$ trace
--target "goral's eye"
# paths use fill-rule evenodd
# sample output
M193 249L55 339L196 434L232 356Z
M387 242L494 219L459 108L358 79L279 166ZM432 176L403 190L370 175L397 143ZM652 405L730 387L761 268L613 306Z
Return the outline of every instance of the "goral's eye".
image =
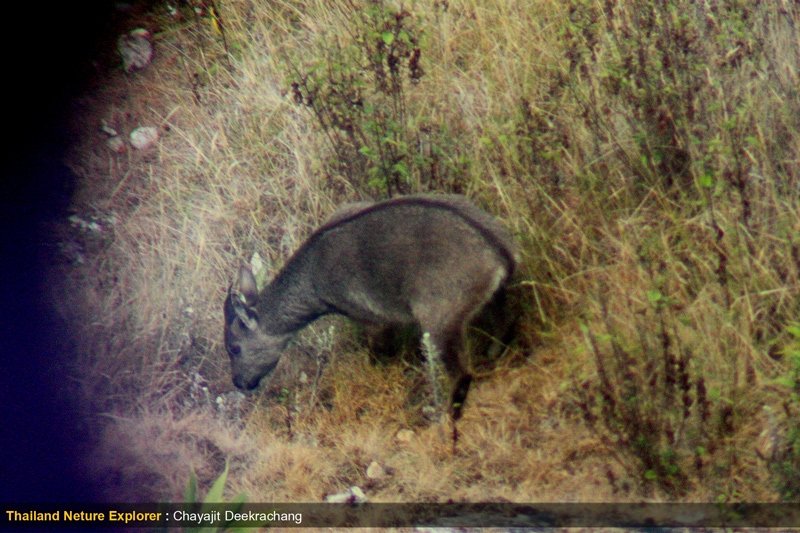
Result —
M227 350L230 356L238 356L241 352L241 347L238 345L232 345L227 347Z

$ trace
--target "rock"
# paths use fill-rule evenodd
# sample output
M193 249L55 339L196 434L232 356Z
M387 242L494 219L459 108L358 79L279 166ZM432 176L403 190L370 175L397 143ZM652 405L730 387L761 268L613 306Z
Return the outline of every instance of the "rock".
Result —
M126 151L127 147L123 139L119 136L115 136L106 140L106 144L108 148L112 151L116 153L123 153Z
M405 444L410 443L415 435L413 431L408 429L403 429L398 431L395 437L398 442Z
M118 50L122 58L125 71L130 72L146 68L151 63L153 56L153 48L150 39L150 32L144 29L136 29L125 35L120 36L118 43Z
M74 228L80 229L84 232L91 234L97 234L102 233L102 226L95 220L91 220L89 221L85 220L78 215L74 214L69 217L68 220Z
M240 421L242 409L242 405L245 398L245 395L239 391L230 391L218 396L215 400L216 406L218 411L222 417L236 422Z
M387 477L387 473L385 469L376 461L372 461L367 469L366 474L369 479L376 480L382 479Z
M148 148L157 141L159 137L158 130L156 127L148 126L146 127L139 127L132 131L130 135L130 141L134 148L140 150L144 150Z
M326 496L325 501L331 503L366 503L367 499L362 490L358 486L353 486L346 491L339 493Z
M101 131L110 137L116 137L118 134L117 130L108 125L106 121L103 118L101 121Z

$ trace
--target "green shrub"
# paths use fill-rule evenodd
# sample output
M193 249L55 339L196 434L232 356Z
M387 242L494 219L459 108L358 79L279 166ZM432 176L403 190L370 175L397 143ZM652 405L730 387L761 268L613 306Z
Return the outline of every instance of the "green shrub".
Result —
M318 47L319 58L303 65L289 64L292 93L296 102L310 109L325 134L334 156L330 164L333 171L345 175L354 187L369 196L390 196L410 192L412 167L422 162L414 154L413 139L418 132L410 132L407 109L408 101L408 84L417 84L424 74L421 64L420 32L414 24L412 14L403 9L395 10L382 0L368 0L363 8L352 1L343 3L352 18L351 35L331 36Z

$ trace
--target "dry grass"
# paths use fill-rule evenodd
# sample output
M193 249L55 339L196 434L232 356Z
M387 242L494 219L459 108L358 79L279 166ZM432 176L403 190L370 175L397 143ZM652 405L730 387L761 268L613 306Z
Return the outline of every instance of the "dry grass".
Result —
M703 8L678 0L654 19L634 16L641 6L584 1L406 2L408 31L418 32L425 75L393 93L371 94L369 74L364 77L366 101L404 103L402 128L390 123L410 190L463 191L500 218L518 238L524 255L518 289L529 294L522 338L474 388L459 426L462 437L454 453L441 425L421 422L419 371L400 363L374 366L342 321L326 321L303 333L299 345L290 349L266 393L245 399L240 422L216 412L215 397L232 388L221 340L221 304L235 268L257 250L274 273L312 230L342 202L379 194L386 189L351 171L370 168L340 131L320 128L312 109L292 101L291 82L335 50L348 50L359 20L350 2L222 2L227 54L208 17L179 23L157 12L156 60L147 70L129 76L115 71L86 100L74 126L80 132L69 163L81 180L73 210L102 222L100 234L70 230L83 247L85 263L64 268L54 299L73 320L78 351L74 373L101 435L98 475L107 481L109 499L180 499L192 468L206 487L230 458L229 493L247 492L253 501L316 501L355 484L373 501L631 501L643 498L693 501L776 500L779 481L773 465L790 460L798 402L785 378L791 371L789 326L800 322L800 185L797 180L800 143L797 102L800 10L715 6ZM160 126L162 139L150 151L110 155L98 130L101 118L125 134L143 123ZM650 459L641 459L634 426L655 423ZM615 419L604 410L610 401L654 406ZM369 143L375 116L350 110ZM366 469L375 460L390 473L384 479L367 479ZM207 381L208 399L197 396L196 375ZM769 442L772 456L759 451L765 434L782 436ZM357 70L343 54L331 69ZM409 443L396 439L401 428L415 431ZM663 53L665 41L685 43Z

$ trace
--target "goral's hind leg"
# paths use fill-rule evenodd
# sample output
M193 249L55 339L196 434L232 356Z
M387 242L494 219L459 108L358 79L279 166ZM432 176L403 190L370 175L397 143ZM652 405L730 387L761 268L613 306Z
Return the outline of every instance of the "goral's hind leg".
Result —
M462 416L464 406L473 378L462 358L463 328L459 325L440 332L437 336L432 334L431 339L436 349L440 351L442 361L448 374L456 380L450 396L450 414L453 425L452 439L454 452L459 436L456 423Z
M451 415L454 422L460 419L469 389L473 380L473 376L470 374L463 374L456 382L451 397Z
M450 397L450 414L454 429L454 444L457 439L456 422L462 416L465 403L473 377L470 372L470 366L463 350L465 326L471 322L475 314L491 297L490 288L493 292L494 287L485 287L478 283L473 286L461 286L459 290L446 294L437 295L435 301L419 302L414 310L414 314L423 331L430 333L430 339L439 355L447 373L455 381Z
M457 423L461 416L468 392L473 379L472 374L464 373L457 381L453 390L451 398L451 417L453 425L452 441L453 449L453 453L455 453L459 435Z

